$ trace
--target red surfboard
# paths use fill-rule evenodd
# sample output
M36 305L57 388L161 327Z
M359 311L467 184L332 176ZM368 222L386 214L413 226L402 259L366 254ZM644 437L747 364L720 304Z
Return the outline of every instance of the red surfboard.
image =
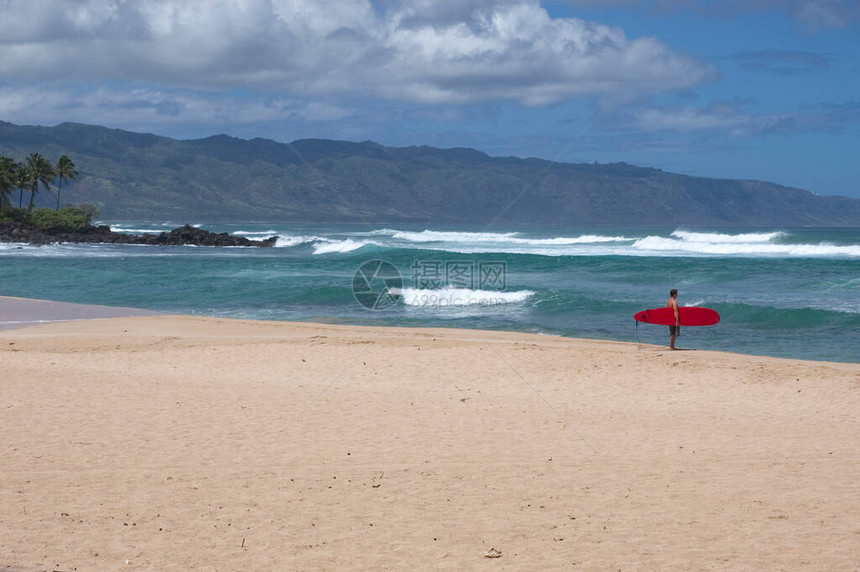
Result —
M681 326L705 326L717 324L720 320L719 314L714 310L709 308L690 306L681 306L679 309L679 315ZM662 307L642 311L635 314L634 319L640 322L661 325L672 326L676 324L674 313L672 308L668 307Z

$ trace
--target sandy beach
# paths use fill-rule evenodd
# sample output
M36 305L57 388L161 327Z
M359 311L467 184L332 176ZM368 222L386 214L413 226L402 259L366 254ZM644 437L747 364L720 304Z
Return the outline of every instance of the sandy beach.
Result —
M703 351L672 352L654 346L469 330L379 328L165 316L142 316L50 322L0 331L0 570L509 570L857 570L860 555L860 365L776 359ZM25 312L5 321L49 320Z

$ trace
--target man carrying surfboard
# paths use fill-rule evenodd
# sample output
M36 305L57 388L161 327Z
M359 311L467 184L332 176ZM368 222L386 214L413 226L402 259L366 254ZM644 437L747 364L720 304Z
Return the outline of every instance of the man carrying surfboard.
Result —
M662 307L643 310L634 314L634 321L670 327L670 349L675 350L676 337L680 335L680 326L707 326L714 325L720 322L720 315L714 310L709 308L694 306L680 307L677 301L677 289L672 289L667 303Z
M680 333L680 317L679 306L677 300L677 289L670 289L670 296L665 307L672 308L675 320L675 325L669 325L670 341L670 350L676 350L675 344L676 338Z

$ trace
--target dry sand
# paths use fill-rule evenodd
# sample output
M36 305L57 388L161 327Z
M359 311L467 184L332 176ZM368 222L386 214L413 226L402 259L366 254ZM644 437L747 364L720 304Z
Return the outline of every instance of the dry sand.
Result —
M671 352L652 346L466 330L372 328L173 317L141 317L54 323L0 332L0 570L773 570L858 570L860 550L860 366L752 357L705 351ZM485 558L490 547L502 552L499 558Z

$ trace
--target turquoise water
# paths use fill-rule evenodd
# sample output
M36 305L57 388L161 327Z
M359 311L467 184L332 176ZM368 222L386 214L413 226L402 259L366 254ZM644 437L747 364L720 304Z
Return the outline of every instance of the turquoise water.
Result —
M271 320L292 320L375 325L434 326L506 330L660 344L668 343L667 328L635 323L631 317L637 310L664 305L670 288L678 288L680 304L707 306L721 313L722 323L712 327L683 329L678 346L807 359L860 362L860 229L760 229L756 230L518 226L492 229L422 225L304 225L269 223L203 224L199 226L218 232L237 232L257 239L279 234L278 246L270 249L72 245L37 246L0 244L0 294L74 302L129 306L185 314ZM354 295L358 270L379 268L377 260L388 262L402 278L402 283L385 282L379 277L364 283L371 297ZM175 223L111 222L115 231L159 232L179 225ZM380 309L370 310L360 304L388 287L395 288Z

